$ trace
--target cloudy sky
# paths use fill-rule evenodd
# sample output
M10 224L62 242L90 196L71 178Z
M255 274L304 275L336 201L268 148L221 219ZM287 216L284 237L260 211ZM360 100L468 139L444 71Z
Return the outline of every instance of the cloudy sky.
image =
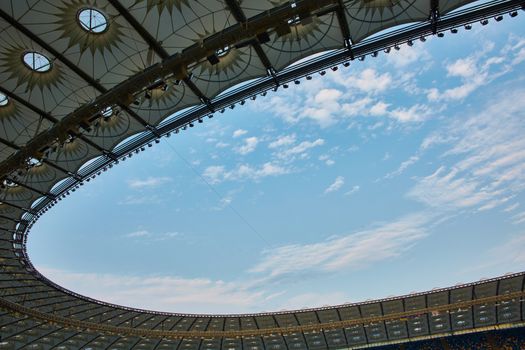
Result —
M522 15L490 25L417 43L340 69L251 101L171 138L122 163L63 201L39 221L29 236L29 253L38 269L53 280L77 292L114 303L173 312L228 313L268 311L361 301L452 285L525 270L525 34Z

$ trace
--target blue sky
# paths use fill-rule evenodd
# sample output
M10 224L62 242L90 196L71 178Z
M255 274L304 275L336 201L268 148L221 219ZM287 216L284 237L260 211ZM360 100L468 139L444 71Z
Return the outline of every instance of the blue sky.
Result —
M204 313L237 313L290 309L360 301L432 289L525 270L525 36L521 16L490 25L417 43L341 69L263 96L167 139L113 168L52 209L34 226L28 241L31 260L44 275L74 291L114 303L157 310Z

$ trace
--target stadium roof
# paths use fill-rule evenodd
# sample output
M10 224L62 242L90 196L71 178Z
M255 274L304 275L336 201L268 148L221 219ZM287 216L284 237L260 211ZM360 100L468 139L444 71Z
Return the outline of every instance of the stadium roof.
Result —
M54 346L104 348L171 348L176 342L180 348L275 349L330 346L335 347L378 343L472 328L522 322L525 311L519 312L524 280L523 274L429 294L363 304L275 314L212 316L180 315L148 312L106 304L77 295L52 283L34 269L25 250L26 235L36 220L59 200L131 153L169 133L177 132L236 103L319 71L420 38L523 7L524 1L501 0L461 9L464 5L478 1L432 0L299 0L295 1L261 0L190 1L88 0L53 1L31 0L0 2L0 161L1 193L0 203L1 316L0 329L5 341L0 346L15 347L32 343ZM294 62L321 52L326 53L291 66ZM226 90L246 81L252 81L230 91Z

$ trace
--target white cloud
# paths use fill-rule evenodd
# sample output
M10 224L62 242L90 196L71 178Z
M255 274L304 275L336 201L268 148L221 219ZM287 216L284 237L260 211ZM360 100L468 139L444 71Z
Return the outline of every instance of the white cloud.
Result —
M401 174L409 167L414 164L419 160L419 156L415 155L414 155L407 159L408 160L402 162L398 168L398 169L385 175L384 178L388 179L397 176Z
M244 143L243 145L236 148L235 147L235 152L244 155L248 154L254 151L259 143L259 139L257 137L253 136L253 137L246 138L244 139Z
M443 166L430 175L419 179L416 185L408 192L408 196L426 204L429 206L444 209L465 208L480 205L501 193L488 190L482 186L481 182L474 178L462 176L456 168L449 170Z
M233 201L233 197L229 196L227 196L220 199L219 204L218 206L213 209L217 210L221 210L229 206L230 206Z
M272 296L248 284L237 282L228 282L206 278L185 278L177 276L131 276L111 274L83 273L78 273L62 270L39 267L39 271L52 280L67 288L96 299L121 305L139 307L154 310L177 312L205 313L246 312L246 310L258 310L260 304L265 302Z
M478 211L482 211L489 210L502 205L504 204L515 197L516 196L512 195L511 196L492 199L487 202L478 208Z
M341 111L346 117L363 116L367 116L370 110L370 105L374 101L368 97L363 98L359 99L353 101L342 104Z
M234 200L234 196L241 190L237 189L234 189L236 190L231 190L229 191L224 195L220 198L217 205L211 208L211 209L215 211L219 211L223 210L228 207L232 204Z
M344 269L356 269L365 267L375 262L398 257L427 235L425 227L432 217L425 214L414 214L392 222L383 224L377 227L336 238L332 238L318 243L286 245L264 251L262 261L249 271L264 274L274 277L318 271L323 272L332 272Z
M146 179L136 179L128 180L128 186L133 189L141 189L146 188L157 187L173 180L172 179L171 177L149 177Z
M324 140L319 138L313 141L304 141L290 148L281 151L276 155L280 158L286 159L287 158L294 157L292 156L303 154L310 149L324 145Z
M223 166L208 166L203 173L203 177L211 184L215 184L226 181L244 181L248 180L257 181L263 178L282 175L290 173L292 170L275 163L267 162L258 167L247 164L243 164L239 165L235 168L228 170Z
M451 142L455 139L449 135L446 135L442 133L433 133L425 138L421 144L420 149L425 150L437 145L446 144Z
M487 210L501 206L525 188L525 125L523 121L523 111L525 107L525 90L520 87L503 91L488 102L485 108L469 117L454 121L448 126L425 140L421 149L440 144L445 148L442 159L450 158L456 161L452 165L440 166L430 175L419 178L415 186L409 191L408 196L431 206L445 209L477 207L478 210Z
M219 166L213 165L215 166L209 166L205 169L203 173L203 177L209 182L213 184L220 182L224 173L225 173L225 167L223 166Z
M246 134L247 132L247 131L242 129L238 129L234 131L232 136L233 138L237 138Z
M124 237L130 238L134 238L141 237L150 236L150 233L146 230L138 230L140 231L135 231L124 235Z
M388 111L387 110L389 106L390 105L381 101L379 102L378 102L371 107L369 111L370 115L375 116L381 116L386 115Z
M284 146L288 146L295 143L296 141L296 137L296 134L286 135L281 136L267 146L271 149L282 147Z
M328 89L322 89L313 97L313 101L307 107L303 109L302 116L306 118L309 118L315 121L322 127L327 127L337 123L337 115L341 109L339 101L343 94L342 92L336 89L330 88Z
M345 196L351 196L351 195L356 193L360 190L360 186L358 185L354 185L351 190L350 190L346 192L345 191Z
M513 221L514 224L518 224L525 223L525 211L519 212L521 213L516 214L512 217Z
M378 74L377 71L371 68L366 68L360 72L356 77L352 75L347 77L345 81L341 83L348 88L356 88L364 92L369 93L378 93L384 91L389 88L392 84L392 76L388 73Z
M461 84L457 86L445 89L442 92L435 88L427 90L427 98L431 101L447 101L462 100L479 88L490 83L499 77L512 71L512 67L522 62L522 56L520 40L515 45L511 42L516 39L511 36L509 39L510 43L504 46L499 53L492 53L495 46L493 42L483 43L483 49L467 57L461 58L450 63L446 67L447 75L451 77L456 77L461 80Z
M343 176L338 176L334 181L334 182L327 187L324 191L325 194L338 191L344 184L345 183L344 178Z
M387 56L387 62L399 69L400 68L404 68L416 62L417 62L419 67L422 60L428 60L428 55L423 46L417 47L411 47L405 44L401 50L393 52Z
M459 59L452 63L446 67L448 76L452 76L467 78L472 77L478 73L478 69L476 59L473 57L466 57L468 58Z
M271 111L272 114L277 116L286 122L291 124L296 123L300 120L300 113L304 107L304 96L294 89L289 91L286 95L276 95L268 96L264 99L257 100L249 104L249 107L257 111Z
M153 233L147 230L139 230L123 235L123 237L128 238L142 239L146 239L149 241L161 241L181 236L182 235L178 232Z
M321 90L315 95L314 100L316 104L321 104L319 105L337 103L338 99L340 99L343 94L342 92L336 89L330 88L332 89L323 89Z
M513 211L519 207L520 205L521 204L517 202L515 203L511 205L510 205L504 209L502 210L505 212L509 212Z
M332 125L336 123L336 120L332 114L336 111L327 108L309 107L303 110L303 116L310 119L311 119L318 123L320 127L325 128Z
M408 108L403 107L397 108L388 113L389 117L401 123L416 122L421 122L426 120L432 115L432 111L429 106L420 104L416 104Z
M329 155L324 154L318 157L319 160L325 162L325 163L327 166L331 166L335 164L335 161L331 159Z

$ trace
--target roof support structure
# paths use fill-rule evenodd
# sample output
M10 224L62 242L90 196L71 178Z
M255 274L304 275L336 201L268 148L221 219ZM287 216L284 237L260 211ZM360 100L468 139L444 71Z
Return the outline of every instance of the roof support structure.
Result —
M253 38L258 34L273 28L294 15L306 12L312 12L330 6L335 10L337 6L337 0L303 0L296 3L297 7L281 6L268 11L262 16L257 16L243 24L237 24L218 34L206 38L202 44L196 44L181 52L167 58L162 63L158 63L144 71L138 73L132 77L99 96L94 101L79 108L64 118L48 131L36 137L18 152L0 164L0 178L21 166L27 158L34 157L40 149L47 146L55 140L65 138L69 130L76 128L85 120L103 109L116 103L121 105L144 88L156 80L182 70L189 65L206 58L211 53L227 45L231 45L242 40ZM0 18L7 14L0 13Z
M274 69L269 59L262 48L258 40L253 40L252 45L258 56L261 61L269 74L274 76ZM242 23L246 23L247 19L242 9L239 5L238 0L225 0L227 5L237 22Z
M163 60L167 59L170 55L162 46L135 18L118 0L108 0L126 20L137 32L141 37L159 57ZM209 98L205 96L191 80L185 76L184 81L190 90L200 99L206 104L209 105Z
M0 9L0 18L2 18L11 25L40 46L50 53L87 83L102 93L107 93L107 89L94 79L72 62L67 59L66 57L28 29L6 13ZM149 124L134 112L126 105L121 105L122 108L135 119L144 126L148 126Z
M348 48L350 48L351 44L350 33L348 22L345 13L343 2L342 0L339 0L339 7L336 11L337 16L342 33L343 37Z

